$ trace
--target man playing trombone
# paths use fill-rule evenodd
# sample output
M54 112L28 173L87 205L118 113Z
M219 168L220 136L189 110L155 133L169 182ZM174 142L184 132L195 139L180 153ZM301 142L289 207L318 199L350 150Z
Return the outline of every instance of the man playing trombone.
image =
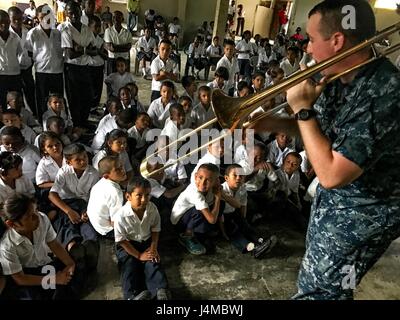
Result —
M400 94L400 73L388 59L380 58L333 81L328 80L333 76L341 73L352 67L370 59L373 55L372 50L367 48L341 60L323 71L324 78L318 83L307 80L287 90L287 100L295 115L295 121L301 134L308 157L320 181L312 207L306 242L306 250L298 276L298 291L294 299L352 299L355 287L388 247L393 240L400 236ZM355 0L325 0L310 10L307 30L310 40L308 51L318 63L354 46L375 35L375 19L373 11L367 1ZM254 126L258 130L270 130L278 125L268 118ZM355 28L345 22L355 18Z

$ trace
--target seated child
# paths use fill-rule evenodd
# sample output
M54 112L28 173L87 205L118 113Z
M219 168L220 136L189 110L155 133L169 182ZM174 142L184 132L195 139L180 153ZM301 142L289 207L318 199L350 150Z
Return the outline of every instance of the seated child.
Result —
M30 144L34 144L36 136L36 133L28 126L23 123L21 117L15 109L8 109L2 112L2 121L4 125L4 127L0 129L0 134L5 127L15 127L21 130L21 132L24 137L25 141L26 141Z
M139 111L137 112L145 112L145 109L138 99L138 92L139 90L137 85L133 82L126 84L127 89L128 88L129 88L131 95L131 100L130 104L132 108L137 108L135 109Z
M215 165L218 169L219 170L220 169L221 159L224 154L224 143L222 139L220 140L208 145L206 154L198 161L196 166L192 172L191 175L191 179L190 181L192 185L195 181L195 175L202 164L210 163Z
M245 81L239 81L237 85L237 91L236 91L234 96L237 97L245 97L249 95L254 93L254 91L253 87L249 86L249 84Z
M103 122L101 127L100 124L96 130L96 134L93 140L91 146L95 153L100 150L105 140L106 134L114 129L119 129L125 131L131 128L135 123L137 115L136 110L129 108L122 111L118 113L108 121Z
M121 87L118 92L118 93L122 106L123 109L131 108L135 110L137 112L144 112L145 110L142 105L138 102L132 99L131 91L126 85L125 87Z
M183 76L181 80L182 85L184 89L184 92L182 96L186 96L190 98L192 107L197 105L199 102L197 90L197 85L196 80L194 76L188 76L190 75L186 76Z
M104 126L104 123L109 121L121 111L123 110L122 104L120 100L121 99L119 99L115 97L110 97L107 101L105 105L104 115L99 122L97 128ZM97 129L96 132L94 133L97 133Z
M265 87L265 74L261 72L255 72L252 76L252 87L255 93L260 93Z
M111 89L110 96L118 97L118 93L120 88L124 87L127 84L131 82L135 82L134 79L133 75L129 72L127 71L127 67L125 59L121 57L115 58L117 72L112 73L106 77L104 81L106 85L110 87Z
M134 158L139 162L144 158L145 154L150 143L150 138L148 141L147 138L149 133L149 129L151 122L149 115L145 112L140 112L136 118L135 125L128 130L128 136L136 141L136 145L133 154Z
M165 124L164 128L162 129L161 134L162 135L168 136L170 141L174 141L183 136L184 132L182 132L182 126L184 125L185 121L185 113L183 107L183 106L178 103L175 103L170 106L169 110L170 114L169 121L166 121ZM176 145L177 149L183 143L179 141Z
M4 205L5 222L8 227L0 243L0 260L4 275L9 276L11 281L7 281L7 286L5 290L9 291L10 297L15 299L32 300L65 299L72 299L77 298L73 293L72 287L75 280L75 264L73 260L62 246L56 239L56 234L48 218L43 214L37 211L35 200L23 194L16 194L9 197L6 201ZM45 278L48 271L44 273L50 266L58 272L55 275L55 288L44 287L44 283L49 283ZM49 250L57 257L54 261L49 255ZM6 292L3 295L8 296Z
M172 224L176 226L179 233L179 241L191 254L198 255L206 254L206 247L197 240L205 242L207 234L212 231L213 227L217 221L220 210L221 194L221 186L218 179L219 174L219 170L216 165L209 163L204 163L198 169L195 175L195 181L192 183L180 194L173 207L170 220Z
M196 105L194 107L192 111L191 115L193 122L194 127L196 128L214 118L215 116L213 109L211 106L211 88L207 86L201 86L198 91L198 95L200 102ZM212 125L205 127L207 128L211 128L214 126Z
M87 214L87 203L91 189L99 179L98 173L92 166L88 165L88 156L84 146L78 143L74 143L64 148L63 153L66 160L66 165L59 170L53 185L50 190L49 199L61 212L57 216L54 223L58 238L71 255L76 258L75 262L79 263L79 267L84 271L92 271L96 270L98 258L99 246L96 232L90 223Z
M288 216L290 220L294 220L295 224L304 231L307 229L307 219L301 214L302 206L299 195L300 177L299 169L302 161L300 154L296 152L289 152L284 158L283 163L276 173L278 180L275 186L276 193L274 201L279 211Z
M229 79L229 72L227 68L223 67L220 67L215 71L214 76L214 81L208 83L207 86L211 88L212 89L219 89L223 90L227 95L228 93L228 85L227 83Z
M281 167L281 166L283 162L283 158L289 153L294 151L295 150L291 149L289 144L291 140L290 139L284 132L278 132L275 137L275 140L270 143L267 147L269 151L268 154L268 159L274 166L278 168Z
M6 200L16 193L22 193L27 195L33 197L35 193L35 189L32 181L28 179L23 175L22 170L23 159L17 154L8 151L0 152L0 205L4 204Z
M5 151L14 152L19 154L23 160L22 169L25 176L31 181L35 181L35 178L37 166L40 160L39 150L34 146L27 143L22 135L21 131L15 127L5 127L1 133L1 142L2 144L0 148L1 152Z
M162 129L164 127L166 119L168 119L170 116L169 108L172 104L174 102L173 97L174 90L174 86L173 82L169 81L164 81L161 85L160 91L161 97L154 100L150 105L147 111L152 121L153 127Z
M114 231L113 223L115 214L123 205L123 192L119 184L123 182L128 178L122 163L118 157L110 155L103 158L99 161L98 168L99 172L102 177L93 187L91 190L87 210L87 214L92 225L99 234L108 238L114 239Z
M71 141L69 137L65 134L65 123L63 118L58 116L50 116L46 121L47 132L48 131L54 133L63 144L65 146L70 145ZM39 145L39 141L41 134L39 134L36 138L34 143L35 147L39 148L40 149Z
M134 300L148 300L155 296L158 300L165 300L169 299L168 282L164 271L160 263L160 257L158 251L159 232L161 231L161 221L160 216L156 207L150 200L151 187L149 182L141 177L134 177L130 182L127 188L126 196L127 202L115 215L114 226L116 249L116 254L121 275L123 294L125 299Z
M178 98L178 103L182 105L185 113L185 122L182 126L182 129L186 129L190 128L193 129L193 121L191 117L192 107L192 101L190 97L186 96L182 96Z
M48 131L46 131L39 135L39 148L42 157L37 167L36 174L36 184L40 190L40 207L42 212L48 213L50 220L54 218L56 213L53 206L49 206L49 202L48 197L50 189L53 185L57 174L60 168L66 164L63 154L63 145L61 141L55 133Z
M240 170L242 166L235 164L228 166L225 172L225 181L222 185L222 198L225 202L225 206L223 210L223 214L219 219L220 226L222 233L226 239L231 241L234 246L243 253L251 252L255 258L260 258L272 249L276 243L277 239L273 236L266 240L258 236L254 230L249 226L246 220L247 202L247 192L243 184L244 180Z
M7 109L15 109L17 112L21 117L23 123L28 126L32 128L35 127L40 127L40 125L33 115L32 112L25 108L23 97L21 93L16 91L11 91L7 93Z
M48 98L47 104L49 109L42 115L43 126L43 130L46 131L50 130L47 124L47 120L51 117L56 116L60 117L64 120L65 128L65 133L69 139L73 141L77 140L81 136L83 132L77 128L73 129L73 123L71 117L65 110L64 97L59 94L51 94Z

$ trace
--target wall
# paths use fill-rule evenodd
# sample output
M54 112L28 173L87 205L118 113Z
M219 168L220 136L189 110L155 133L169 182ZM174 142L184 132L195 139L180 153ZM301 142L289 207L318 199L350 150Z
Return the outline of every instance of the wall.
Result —
M5 10L14 5L16 4L14 3L24 3L28 4L29 2L29 0L20 0L16 1L6 0L0 0L0 9ZM36 7L37 6L47 3L52 3L52 1L50 0L35 0Z

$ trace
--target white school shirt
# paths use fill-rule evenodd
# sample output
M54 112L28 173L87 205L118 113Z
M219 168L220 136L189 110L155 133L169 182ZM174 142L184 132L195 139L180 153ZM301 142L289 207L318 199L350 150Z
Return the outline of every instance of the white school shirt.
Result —
M293 173L289 179L288 173L284 172L281 168L275 171L277 176L279 180L278 189L279 190L283 191L288 196L292 194L293 193L298 193L299 186L300 182L300 175L298 170Z
M188 51L189 56L195 59L198 59L205 56L206 50L205 52L204 48L202 44L199 44L196 48L192 42L189 46Z
M278 178L275 172L276 171L270 170L267 172L264 170L259 170L253 178L245 183L245 187L247 191L257 191L262 188L265 178L268 178L270 181L275 182Z
M151 187L151 191L150 195L155 198L158 198L162 196L167 189L162 184L163 182L161 183L156 180L152 178L147 178L147 179L150 183ZM165 180L164 178L163 180Z
M9 31L17 36L20 41L20 44L22 49L22 53L20 59L20 69L25 70L32 66L32 60L29 56L25 44L27 38L28 30L25 26L22 26L21 31L21 37L17 34L11 26L10 25L9 30Z
M50 192L54 192L58 194L61 199L69 199L78 198L88 202L90 191L93 186L99 179L99 175L97 171L91 166L89 164L80 178L78 178L72 166L68 165L64 165L58 172L55 180Z
M33 196L35 193L35 188L31 180L26 177L27 176L22 175L21 177L15 180L15 189L13 189L9 186L5 184L3 180L0 177L0 204L4 204L5 200L17 193L21 193L26 195L29 196Z
M40 24L29 31L27 35L26 46L27 50L33 53L33 57L35 72L42 73L58 74L63 72L64 65L63 52L61 45L61 32L56 29L51 29L50 36L49 38L40 25Z
M22 169L23 173L29 180L34 181L36 173L37 166L40 161L40 155L39 150L34 146L27 143L25 143L25 145L18 153L21 157L23 160ZM4 150L2 145L1 149L2 151L6 151Z
M114 116L108 120L103 122L101 126L99 125L96 131L96 133L93 139L91 146L95 153L100 150L105 140L106 134L114 129L120 129L117 124L115 120L115 116Z
M312 167L312 166L309 160L308 159L307 155L305 151L306 150L304 150L299 153L300 154L302 158L301 167L300 165L301 170L303 173L307 173Z
M166 70L165 71L170 73L172 72L176 74L178 71L176 63L175 63L170 59L169 59L164 63L158 55L152 62L151 65L151 73L153 77L152 80L151 90L154 91L160 91L161 87L162 81L158 81L154 79L154 75L158 75L159 74L161 70Z
M86 26L90 25L89 24L89 18L86 14L85 10L82 10L81 19L81 23Z
M176 140L182 136L183 136L184 131L183 133L181 128L180 130L177 126L175 121L172 121L169 117L169 121L167 121L166 120L165 125L161 132L161 135L165 135L169 137L169 139L171 142ZM176 145L178 146L183 142L180 142Z
M133 170L127 151L124 151L119 154L118 153L118 157L124 167L125 171L128 172ZM104 150L100 150L93 158L92 163L93 167L97 170L99 170L99 164L100 160L107 156L106 151Z
M192 182L179 196L176 201L172 209L170 220L173 225L176 225L184 214L190 209L194 207L199 211L206 209L211 207L214 202L214 195L211 190L205 195L198 191L196 185Z
M299 70L300 70L300 68L298 60L296 58L294 65L291 64L287 58L285 58L280 64L280 68L283 69L285 77L289 77L291 75L295 72Z
M39 224L37 229L33 231L33 243L25 236L21 235L12 228L8 229L5 233L0 242L0 259L2 268L4 275L12 275L23 271L23 268L31 268L40 267L49 264L52 260L48 255L50 251L47 244L55 240L56 238L56 234L52 226L48 217L44 213L38 212Z
M148 40L147 40L145 36L143 36L138 39L137 46L139 48L143 48L145 52L153 51L157 46L156 40L152 37L150 36Z
M215 114L211 105L211 103L207 111L206 109L205 109L201 102L200 103L196 105L193 109L191 113L191 117L193 121L195 129L197 127L198 127L203 124L214 118L215 118ZM209 129L212 128L212 125L205 127Z
M104 33L104 41L107 43L111 43L114 45L118 45L131 44L132 42L132 36L129 31L125 28L122 27L119 33L117 31L114 26L110 26L112 27L107 28ZM130 52L112 52L108 50L108 57L111 58L115 58L122 57L125 59L129 59Z
M25 141L32 145L34 145L35 141L37 135L36 134L29 126L22 124L21 129L22 130L20 130L25 139Z
M237 60L235 57L232 57L232 61L228 61L230 60L224 55L218 62L216 68L217 69L220 67L224 67L228 69L229 72L228 89L230 89L234 88L235 84L235 75L240 72Z
M242 206L247 206L247 193L246 189L244 185L241 185L238 190L234 191L230 189L227 182L222 183L222 189L226 194L235 198L241 205ZM234 212L236 209L231 206L225 201L225 202L224 214Z
M73 48L75 43L85 48L90 45L88 44L93 44L95 39L93 33L86 25L82 24L80 32L69 22L67 21L64 27L61 32L61 45L64 50L68 48ZM64 53L65 62L71 64L82 66L88 65L91 60L90 55L84 54L76 58L71 59Z
M47 122L47 119L53 116L58 116L49 106L48 109L42 116L43 124L43 130L46 131L48 130L46 122ZM60 114L59 116L64 120L66 129L67 128L70 127L73 127L73 123L71 117L66 113L65 109L63 109Z
M40 126L40 125L36 119L34 117L31 111L30 111L25 107L23 107L20 112L20 115L22 120L24 124L31 127ZM8 109L10 109L9 106Z
M25 15L30 17L32 18L36 17L36 8L31 9L30 7L29 7L25 9L24 13Z
M222 46L215 46L212 44L207 47L206 52L208 55L208 56L212 58L221 57L222 53L223 55L223 51L221 47Z
M245 39L241 39L236 45L236 51L250 51L250 53L238 53L238 59L250 59L250 54L253 50L252 49L252 45L249 40L249 42L248 43Z
M219 89L223 90L227 95L229 91L228 85L228 81L224 81L224 83L222 89L220 88L219 87L215 79L214 81L207 83L207 86L213 89Z
M99 66L103 66L104 64L104 60L101 55L97 55L95 56L89 56L89 66L97 67ZM94 39L92 43L95 48L100 49L102 48L104 44L104 40L98 35L95 36L93 33Z
M136 127L135 125L128 130L128 136L135 139L136 141L136 150L145 146L147 141L146 138L148 135L150 131L148 128L144 129L142 133L140 133Z
M250 167L250 162L249 158L248 153L245 146L242 144L235 148L234 159L234 163L239 165L242 167L244 176L245 175L249 175L251 174L253 170L254 169Z
M165 176L165 178L174 181L178 180L185 179L187 178L187 174L184 165L179 161L164 170ZM173 160L175 159L169 159L165 164L166 166L175 161Z
M161 102L162 97L159 98L154 100L153 101L150 105L147 112L150 117L152 121L153 126L160 129L164 127L166 121L170 116L169 108L173 102L172 99L164 108L162 101Z
M268 154L267 159L273 164L278 167L282 165L284 157L289 153L294 151L296 151L292 149L287 147L282 151L278 145L276 138L275 140L269 143L267 147L269 151Z
M198 169L202 164L209 163L216 165L219 169L221 161L221 160L213 155L207 150L207 151L198 162L191 175L191 183L194 184L195 182L195 174L197 173Z
M175 24L171 22L168 26L168 30L170 34L179 34L181 29L181 26L179 24Z
M14 33L10 32L8 37L5 42L1 36L0 39L0 75L20 75L20 62L22 58L23 52L20 42L19 36Z
M151 238L151 232L161 232L161 219L158 211L156 206L150 201L147 205L141 221L131 207L130 202L127 202L117 213L115 217L114 226L115 238L115 242L120 242L125 240L130 241L143 242Z
M127 72L121 75L120 73L116 72L115 72L106 77L104 81L105 83L111 85L112 90L112 94L117 97L118 97L118 93L119 89L123 87L127 84L132 82L134 83L135 81L133 76L131 73Z
M48 182L54 182L57 174L60 168L55 160L50 156L44 156L40 161L37 167L36 174L36 184L39 185ZM63 157L62 166L66 165L66 161Z
M123 205L123 192L119 184L109 179L102 178L91 188L87 209L87 213L90 221L95 230L101 235L105 235L114 229L111 223L114 219L114 216Z
M270 61L275 60L276 60L276 56L274 52L273 53L271 49L271 54L268 56L267 56L265 48L262 47L258 49L258 65L259 65L263 62L269 63Z

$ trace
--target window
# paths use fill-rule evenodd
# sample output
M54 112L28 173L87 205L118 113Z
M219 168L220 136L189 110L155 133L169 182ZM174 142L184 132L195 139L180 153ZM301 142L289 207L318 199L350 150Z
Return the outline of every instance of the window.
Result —
M396 1L394 0L376 0L375 5L374 7L380 9L387 9L396 10L397 8ZM400 1L399 2L400 4Z

